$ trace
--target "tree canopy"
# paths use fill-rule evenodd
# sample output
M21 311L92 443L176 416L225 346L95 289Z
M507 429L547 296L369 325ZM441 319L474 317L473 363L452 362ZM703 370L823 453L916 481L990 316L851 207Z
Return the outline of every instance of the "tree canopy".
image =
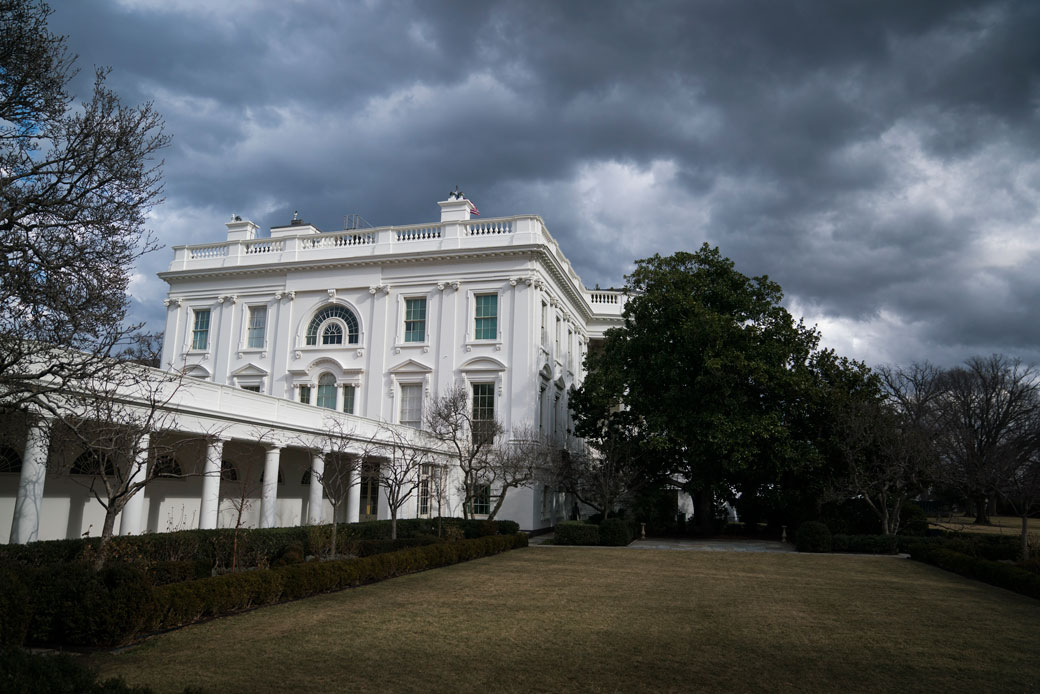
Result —
M39 400L40 384L51 383L59 389L72 380L90 377L105 367L106 358L122 348L135 327L125 324L129 278L136 259L156 246L145 228L146 213L161 199L160 165L154 155L168 143L162 120L149 104L126 107L105 84L107 69L97 69L91 95L78 106L68 88L75 73L75 57L68 52L64 37L50 33L46 22L51 11L45 3L28 0L0 0L0 406L18 406Z
M748 277L736 270L733 262L706 244L696 253L682 252L640 260L627 280L628 299L622 327L607 332L602 349L589 351L586 382L572 396L578 435L595 437L602 428L602 401L611 400L627 412L649 451L645 468L648 473L673 479L693 496L699 525L711 524L714 492L753 479L758 483L778 480L784 472L818 459L818 446L809 419L817 413L822 383L817 367L826 360L830 370L856 374L859 366L818 350L819 333L794 319L782 305L782 289L767 277ZM848 388L838 377L834 383Z

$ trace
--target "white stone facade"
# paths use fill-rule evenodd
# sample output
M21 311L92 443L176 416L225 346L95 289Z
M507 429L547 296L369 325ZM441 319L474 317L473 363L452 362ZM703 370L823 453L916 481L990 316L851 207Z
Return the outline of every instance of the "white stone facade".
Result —
M352 422L418 425L422 410L456 384L479 387L508 433L530 426L555 445L572 444L566 390L582 381L581 363L590 343L619 322L624 298L619 292L586 289L539 217L527 215L483 220L471 218L472 203L460 197L441 202L440 222L326 233L298 220L259 239L256 224L236 218L227 224L226 240L199 246L176 246L169 270L159 275L169 284L163 366L191 374L192 403L219 421L241 423L267 418L273 431L281 425L276 406L292 412L294 432L319 428L330 407ZM147 488L141 527L153 531L227 523L211 520L226 492L203 479L158 481ZM283 442L280 455L284 480L266 505L257 504L249 525L289 525L320 517L309 490L299 488L296 477L311 464L309 453ZM561 495L540 486L510 491L499 515L533 531L565 516ZM277 455L262 451L239 426L224 449L244 465L270 466ZM43 510L39 539L79 535L88 527L89 511L80 523L67 511L63 521L52 522ZM17 475L0 473L0 524L15 514ZM75 507L75 495L58 480L49 482L44 507L54 490ZM203 467L215 453L199 449L198 459L184 464ZM22 454L40 446L27 429ZM356 500L346 519L358 519ZM158 488L179 484L176 493Z

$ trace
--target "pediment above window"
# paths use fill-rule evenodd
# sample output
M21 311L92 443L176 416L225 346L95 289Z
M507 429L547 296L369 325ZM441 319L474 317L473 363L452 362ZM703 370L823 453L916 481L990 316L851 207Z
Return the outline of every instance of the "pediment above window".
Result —
M399 375L406 374L431 373L434 369L413 359L409 359L390 369L390 373Z
M265 377L270 373L265 369L253 363L249 363L231 373L233 377Z
M477 357L467 361L461 365L460 370L466 372L482 371L485 372L498 372L506 370L506 365L497 359L490 357Z

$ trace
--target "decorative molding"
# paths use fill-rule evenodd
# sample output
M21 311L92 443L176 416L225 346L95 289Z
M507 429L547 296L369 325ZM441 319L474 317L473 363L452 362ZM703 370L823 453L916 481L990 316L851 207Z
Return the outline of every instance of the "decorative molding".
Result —
M297 349L294 353L294 357L298 360L302 358L302 351L298 350Z
M430 349L428 345L427 345L423 347L423 353L428 353Z
M274 295L274 299L275 301L279 301L283 298L283 293L281 292L276 292Z
M336 289L328 289L327 292L329 297L331 298L335 298L337 293Z
M457 291L459 290L461 285L461 281L454 281L450 283L453 288Z
M364 354L364 348L360 348L356 350L356 358L363 358Z
M466 352L472 352L472 346L470 345L466 345Z
M394 354L399 354L401 353L401 349L400 347L396 347L394 350Z
M444 282L439 282L435 285L438 290L443 292L445 290L446 286Z
M287 294L289 301L294 301L296 295L296 291L289 291Z

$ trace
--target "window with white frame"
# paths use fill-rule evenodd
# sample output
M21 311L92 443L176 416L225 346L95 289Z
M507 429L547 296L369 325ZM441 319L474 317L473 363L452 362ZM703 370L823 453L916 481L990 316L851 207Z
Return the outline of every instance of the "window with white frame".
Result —
M400 400L399 423L417 428L421 428L422 418L422 402L423 388L421 384L402 384L400 387Z
M495 409L494 388L494 383L473 383L472 388L473 401L472 406L472 432L474 442L491 443L490 439L494 436Z
M261 386L257 384L244 384L239 387L243 390L257 393L261 392Z
M424 342L426 334L426 322L427 302L425 297L405 298L404 342Z
M562 361L561 342L561 321L558 316L555 321L555 347L554 358L558 361Z
M317 393L317 406L323 408L335 410L337 407L337 389L335 377L329 373L322 373L318 380Z
M489 484L476 484L473 490L473 496L471 502L471 514L476 515L489 515L491 508L491 489Z
M305 338L305 344L309 346L326 345L359 344L359 326L358 321L354 313L345 307L337 305L330 305L319 310L309 323Z
M573 331L568 328L567 335L566 349L567 351L567 362L569 371L574 372L574 350Z
M192 350L206 350L208 346L208 336L210 324L210 309L197 309L193 311L194 317L192 340Z
M540 344L544 347L548 348L548 304L544 300L541 304L541 317L540 340Z
M299 401L304 404L310 404L311 398L311 385L299 385Z
M264 347L267 313L267 306L250 306L248 312L247 347L260 349Z
M497 338L498 294L478 294L474 296L475 302L475 309L474 340L492 340Z
M355 412L355 406L356 386L352 385L343 385L343 413L354 414Z

